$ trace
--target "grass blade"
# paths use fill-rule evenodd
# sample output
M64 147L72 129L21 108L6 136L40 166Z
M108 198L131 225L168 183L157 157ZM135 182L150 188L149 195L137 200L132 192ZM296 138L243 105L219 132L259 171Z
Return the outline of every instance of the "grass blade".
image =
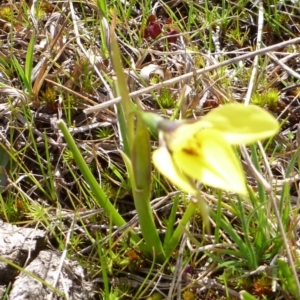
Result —
M69 132L64 122L61 119L58 123L58 126L62 132L70 149L72 152L75 160L79 168L90 187L95 196L95 198L99 204L99 206L103 208L105 212L112 220L114 224L120 227L126 224L126 222L118 212L109 200L104 193L87 165L84 160L73 138ZM135 242L139 242L140 238L132 231L132 237Z

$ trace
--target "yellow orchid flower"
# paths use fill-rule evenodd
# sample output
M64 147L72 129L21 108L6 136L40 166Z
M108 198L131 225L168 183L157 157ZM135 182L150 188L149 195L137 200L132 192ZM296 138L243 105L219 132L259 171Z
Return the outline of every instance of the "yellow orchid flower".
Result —
M256 106L247 106L240 104L227 104L209 112L208 114L198 121L192 123L187 121L179 122L161 121L157 124L160 131L160 147L153 154L153 161L157 169L176 186L180 189L188 193L196 194L197 192L194 182L196 180L206 185L237 193L243 196L247 194L246 182L241 163L231 145L251 144L261 139L268 138L276 134L279 129L279 124L275 118L268 112Z

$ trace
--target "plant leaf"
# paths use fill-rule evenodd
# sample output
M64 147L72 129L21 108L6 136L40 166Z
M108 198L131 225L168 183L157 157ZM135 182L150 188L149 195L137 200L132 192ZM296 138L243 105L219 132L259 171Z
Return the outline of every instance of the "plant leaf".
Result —
M5 166L7 165L9 158L9 156L6 150L3 146L0 145L0 166L6 167Z
M241 291L240 294L242 300L257 300L259 299L253 296L247 292L245 291Z
M7 173L4 167L2 166L0 166L0 192L2 192L6 185L7 185L8 181Z
M130 156L130 150L132 145L134 132L134 120L131 114L132 114L133 110L131 101L129 96L129 92L122 64L120 52L116 39L114 30L116 25L116 17L114 17L111 28L110 33L110 47L111 49L110 54L113 66L117 80L116 84L117 92L121 96L122 100L118 106L118 112L121 108L122 112L119 113L122 115L123 120L122 124L123 128L121 128L122 138L124 145L124 150L127 156Z
M32 80L31 80L33 64L34 50L35 41L36 37L34 31L31 36L26 55L25 68L25 75L28 86L27 87L29 93L31 96L32 90Z
M291 270L287 262L286 263L283 259L279 259L277 260L279 275L280 280L281 278L281 285L283 289L287 292L291 293L293 296L297 298L298 294L297 289L297 285L294 278Z

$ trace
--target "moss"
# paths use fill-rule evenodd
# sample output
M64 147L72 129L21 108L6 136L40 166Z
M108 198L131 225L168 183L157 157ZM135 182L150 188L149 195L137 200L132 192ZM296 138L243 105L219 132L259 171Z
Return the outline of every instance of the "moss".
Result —
M14 18L14 13L11 7L7 5L6 5L0 8L0 18L10 22L12 22Z
M262 93L254 93L251 99L251 103L259 106L262 107L266 106L272 110L273 109L277 108L279 100L280 100L280 95L278 90L273 88L271 88L266 91Z
M162 89L158 98L158 101L159 105L163 108L173 108L175 107L175 103L172 95L170 90L168 89Z

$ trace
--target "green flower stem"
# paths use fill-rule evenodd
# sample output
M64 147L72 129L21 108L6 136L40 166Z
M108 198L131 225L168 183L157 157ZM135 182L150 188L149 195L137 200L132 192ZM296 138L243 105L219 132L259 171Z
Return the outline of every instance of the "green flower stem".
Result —
M98 201L98 204L103 208L105 212L112 220L112 221L116 226L120 227L126 224L126 222L118 212L109 200L104 193L87 165L84 160L78 148L65 123L59 119L58 124L59 129L61 130L68 145L73 154L75 160L86 181L89 185L92 192L94 193L96 201ZM140 243L140 239L134 231L130 231L132 238L136 243Z
M191 200L188 205L186 210L179 224L175 230L170 240L166 243L165 248L167 258L168 257L170 257L178 245L181 237L184 231L186 226L192 217L195 211L198 206L198 203Z
M149 201L144 200L149 200L144 198L145 192L142 190L135 189L134 194L134 200L135 206L139 219L139 224L144 238L147 246L147 251L151 256L155 258L155 260L161 263L165 262L165 255L163 247L160 239L158 233L154 220L151 206Z
M116 77L116 83L115 87L117 94L122 97L121 103L117 106L118 112L118 119L122 138L124 146L124 151L122 155L125 162L131 183L135 207L139 218L139 222L145 243L143 253L151 257L155 257L155 261L163 262L165 258L164 250L156 227L150 203L151 191L151 173L150 140L147 128L139 116L136 123L136 130L134 130L135 120L133 105L129 96L129 92L122 65L121 56L115 36L114 31L116 24L115 18L112 22L110 37L111 44L110 45L111 50L110 53Z
M131 160L132 174L131 178L135 207L139 218L139 222L144 240L145 240L148 252L153 257L158 261L162 263L165 261L165 256L164 251L154 220L152 209L150 204L151 192L151 156L150 139L147 127L144 123L141 117L137 116L135 137L133 142L131 154Z

